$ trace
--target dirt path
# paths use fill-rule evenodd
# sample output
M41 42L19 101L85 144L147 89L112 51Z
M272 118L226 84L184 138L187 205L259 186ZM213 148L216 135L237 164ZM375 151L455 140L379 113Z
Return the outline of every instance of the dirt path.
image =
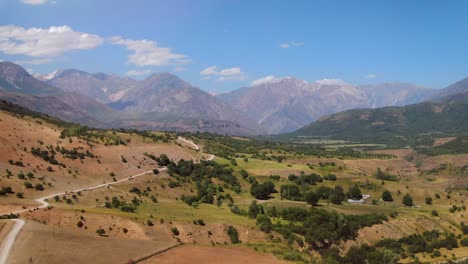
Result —
M7 260L9 254L17 236L24 225L25 221L21 219L13 219L12 221L16 222L14 226L6 238L5 241L4 240L0 249L1 254L0 255L0 264L5 264Z
M59 193L52 194L45 197L39 198L35 200L41 205L36 207L15 211L4 213L7 214L18 214L29 211L33 211L48 207L50 205L47 200L54 197L77 192L86 191L97 189L104 187L108 187L112 185L131 180L135 178L143 176L154 172L150 171L147 171L127 177L114 182L101 184L71 191L67 191ZM12 247L17 236L21 230L25 223L25 221L21 219L11 219L16 222L15 225L8 235L6 239L3 243L0 249L0 264L5 264ZM197 151L201 148L193 142L179 136L178 139L187 143L193 146ZM167 170L167 167L162 167L157 170L162 171ZM215 156L210 154L209 158L206 160L212 160Z

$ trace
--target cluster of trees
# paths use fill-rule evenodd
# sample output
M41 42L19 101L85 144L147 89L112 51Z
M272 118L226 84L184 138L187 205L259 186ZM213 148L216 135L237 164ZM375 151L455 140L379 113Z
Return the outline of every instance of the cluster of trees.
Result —
M31 153L35 156L42 158L44 161L48 162L53 165L59 165L59 163L55 158L56 151L52 148L51 150L41 150L38 146L38 148L31 147Z
M8 159L9 164L12 165L18 166L20 167L24 167L24 165L22 161L14 161L10 159L9 161Z
M288 207L278 211L274 207L260 210L259 205L252 203L248 211L251 212L253 207L257 207L256 215L252 214L251 217L255 216L257 223L261 230L268 232L273 230L279 233L286 239L296 241L301 247L306 243L316 250L329 249L332 245L340 240L351 239L355 238L359 229L368 226L381 223L387 220L386 216L373 214L365 215L345 215L314 208L308 209L293 207ZM274 225L270 218L276 216L288 221L286 222L278 221Z
M14 193L11 187L9 186L2 186L0 190L0 195L3 196L8 194L12 194Z
M379 168L378 167L375 173L375 178L377 179L391 181L398 181L399 179L398 177L394 175L387 172L384 172Z
M112 197L111 201L106 201L105 203L105 207L108 208L120 208L121 211L126 212L135 212L137 208L141 203L142 201L139 199L135 197L132 199L130 203L128 202L119 200L118 197Z
M251 189L250 191L251 195L255 197L256 199L265 200L269 199L270 195L275 192L276 192L274 183L273 182L269 182L259 183L256 181L252 184Z
M438 257L442 255L438 249L443 248L451 249L458 247L457 239L453 233L445 234L444 238L437 229L430 231L426 231L421 234L415 234L404 237L400 239L385 239L378 241L373 247L366 244L359 247L355 246L351 247L345 256L341 256L336 252L338 251L330 250L326 252L324 257L328 262L335 263L344 263L348 264L361 263L397 263L400 258L406 258L410 256L414 257L414 254L423 252L430 253L432 257Z
M57 145L57 148L59 152L66 158L72 159L73 160L80 159L82 160L86 158L84 157L95 158L95 155L91 152L88 150L87 150L84 152L80 152L78 148L74 148L71 150L66 149L63 147L59 148Z
M227 166L213 161L202 161L199 163L194 163L192 160L186 161L182 159L178 162L170 161L167 165L169 175L176 179L178 184L177 186L184 182L195 182L197 190L197 195L184 195L180 198L189 205L195 206L199 203L214 203L216 194L224 193L224 188L228 188L238 193L241 191L241 186L237 178L233 173L233 170ZM212 180L213 177L223 182L223 186L215 185ZM165 161L164 157L160 157L161 164L164 164L168 161Z

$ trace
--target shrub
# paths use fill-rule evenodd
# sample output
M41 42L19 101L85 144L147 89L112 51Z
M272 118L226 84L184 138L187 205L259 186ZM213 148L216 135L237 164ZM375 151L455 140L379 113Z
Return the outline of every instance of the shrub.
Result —
M317 205L319 200L319 196L314 192L312 191L308 191L305 195L305 201L310 204L310 205L315 206Z
M16 195L17 197L21 199L25 197L24 196L22 192L18 192Z
M468 247L468 238L463 238L461 241L461 245L467 247Z
M173 235L178 236L180 234L178 229L176 228L178 227L173 227L172 226L171 231L173 234Z
M260 228L263 232L269 233L270 232L272 228L272 224L270 218L267 216L263 214L257 216L256 223Z
M425 202L427 205L431 205L433 200L432 197L427 197L425 198Z
M229 226L227 230L227 234L229 235L231 243L234 244L240 243L238 232L233 226Z
M382 199L383 201L387 201L388 202L393 201L393 198L391 192L387 190L385 190L382 194Z
M43 185L39 183L35 185L35 189L41 191L45 190L44 189Z
M439 215L437 211L436 210L432 210L431 215L434 216L438 216Z
M100 235L100 236L104 236L106 233L104 229L100 228L96 230L96 233Z
M28 182L24 182L24 186L29 189L29 188L33 188L33 187L32 183Z
M149 226L153 226L154 225L152 221L148 219L147 222L148 227Z
M81 227L85 226L84 225L82 221L78 221L77 223L77 227L81 228Z

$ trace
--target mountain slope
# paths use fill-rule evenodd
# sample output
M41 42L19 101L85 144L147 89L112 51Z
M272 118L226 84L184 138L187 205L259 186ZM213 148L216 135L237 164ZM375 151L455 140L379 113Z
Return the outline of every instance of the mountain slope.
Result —
M242 110L261 125L268 128L269 133L281 133L295 130L325 115L356 108L372 108L393 105L403 105L423 101L433 90L410 84L391 83L372 85L355 86L344 82L332 80L323 80L311 83L289 77L248 87L246 87L224 94L217 96L227 103Z
M65 91L78 93L94 99L101 103L106 104L118 111L123 113L119 121L113 124L121 126L137 126L142 129L160 129L165 130L170 129L196 131L206 131L220 133L251 135L263 133L263 129L245 115L245 114L173 75L168 73L161 73L155 74L141 81L101 73L93 74L77 70L69 69L42 76L48 83Z
M0 62L0 90L11 93L18 93L30 95L54 95L62 93L60 89L50 86L36 79L29 74L25 69L20 66L10 62Z
M59 72L53 75L53 78L48 79L47 83L68 92L76 92L97 100L98 102L106 104L117 100L128 90L133 88L137 85L137 81L127 78L123 78L113 75L109 75L102 73L91 74L86 72L71 69L59 71Z
M363 109L351 110L325 117L288 135L295 137L311 136L330 137L328 138L354 140L362 142L385 143L405 142L411 138L420 136L424 134L445 133L449 134L464 133L468 132L468 92L442 98L439 102L425 102L402 107L388 107L373 109Z
M459 81L445 88L438 91L432 96L431 95L430 99L436 101L443 97L461 93L468 92L468 77L464 79Z

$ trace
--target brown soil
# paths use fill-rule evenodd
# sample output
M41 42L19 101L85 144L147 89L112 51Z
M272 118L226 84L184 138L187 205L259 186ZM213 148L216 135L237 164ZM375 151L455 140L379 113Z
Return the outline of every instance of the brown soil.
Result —
M447 143L456 139L456 137L444 137L446 138L441 138L435 139L435 140L432 146L438 146L443 145Z
M144 264L152 264L161 263L168 264L172 263L183 264L201 263L208 264L216 264L220 263L229 264L262 264L285 263L289 262L279 260L272 255L256 252L250 248L229 246L217 247L198 246L190 245L186 245L175 248L142 262Z
M109 237L101 237L95 234L91 235L81 232L67 230L53 226L44 225L33 221L28 221L19 235L15 243L9 259L9 263L14 264L18 264L29 263L30 259L36 264L63 263L125 263L129 260L133 259L137 259L147 255L167 248L176 244L175 242L162 240L156 241L125 239Z
M393 155L399 158L404 158L413 153L413 149L389 149L387 150L375 150L367 151L368 153L379 154L384 154Z

